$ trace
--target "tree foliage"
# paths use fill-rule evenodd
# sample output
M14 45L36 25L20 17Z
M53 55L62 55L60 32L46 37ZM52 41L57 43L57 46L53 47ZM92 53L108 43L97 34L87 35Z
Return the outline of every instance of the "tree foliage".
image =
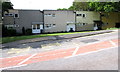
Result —
M13 9L13 4L10 2L2 2L2 16L4 12L7 11L8 13L8 9Z
M56 10L69 10L66 8L59 8Z
M84 10L84 11L88 10L88 2L73 2L74 11L75 10Z
M120 2L89 2L89 9L95 11L103 11L107 12L116 11L120 11Z

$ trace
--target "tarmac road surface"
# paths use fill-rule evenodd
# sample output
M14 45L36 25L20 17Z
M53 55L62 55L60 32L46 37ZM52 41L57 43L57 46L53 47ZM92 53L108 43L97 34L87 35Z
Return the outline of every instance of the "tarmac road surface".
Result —
M6 52L8 51L4 51L6 53L3 53L5 56L6 57L0 58L0 61L2 61L2 62L0 66L1 69L14 70L118 70L118 45L119 41L118 35L118 31L115 31L115 32L104 34L97 35L85 37L80 37L71 39L67 39L68 41L65 40L57 41L54 42L58 42L58 45L54 45L53 43L52 47L50 44L46 44L49 45L45 48L37 49L38 50L30 48L24 52L16 53L14 55L15 57L12 56L12 53L10 57L7 56L8 55ZM44 49L49 49L47 48L53 48L50 50L46 50ZM25 44L27 45L31 44L29 43ZM32 44L34 45L36 42ZM22 56L19 55L22 54ZM51 42L53 42L52 40ZM7 50L9 51L11 50Z

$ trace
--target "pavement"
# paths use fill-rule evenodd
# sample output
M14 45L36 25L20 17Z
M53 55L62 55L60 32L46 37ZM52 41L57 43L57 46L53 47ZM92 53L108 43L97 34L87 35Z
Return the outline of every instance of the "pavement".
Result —
M93 35L100 34L114 32L111 30L100 30L102 31L98 31L86 33L82 33L72 34L66 35L52 36L44 37L29 39L17 41L12 42L3 44L0 45L2 49L3 48L10 48L15 47L15 45L27 43L39 42L43 41L56 40L68 39L80 37L90 36Z

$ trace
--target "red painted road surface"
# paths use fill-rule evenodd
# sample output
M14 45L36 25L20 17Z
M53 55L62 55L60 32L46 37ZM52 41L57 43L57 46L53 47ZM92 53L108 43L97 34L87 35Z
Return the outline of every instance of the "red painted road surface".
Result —
M82 54L94 51L98 51L99 50L113 47L117 47L119 42L119 40L117 39L112 39L114 40L105 41L92 44L87 45L82 47L78 47L78 50L77 48L63 49L56 50L47 52L39 53L30 55L20 56L8 58L0 58L0 61L3 63L0 63L0 67L1 69L9 67L22 65L27 64L35 63L38 62L51 60L56 59L67 57L72 56L74 55L72 54L77 55Z

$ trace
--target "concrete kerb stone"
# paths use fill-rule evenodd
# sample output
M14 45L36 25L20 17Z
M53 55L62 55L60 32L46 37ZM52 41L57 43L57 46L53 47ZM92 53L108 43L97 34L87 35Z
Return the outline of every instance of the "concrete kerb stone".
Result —
M31 39L22 40L8 43L2 44L2 48L7 48L8 47L9 49L9 46L13 46L14 48L15 45L27 43L38 42L43 41L56 40L67 39L81 37L88 36L100 34L114 32L110 30L103 30L101 31L91 32L87 33L83 33L71 34L73 35L69 34L71 35L67 35L53 36L43 37Z

